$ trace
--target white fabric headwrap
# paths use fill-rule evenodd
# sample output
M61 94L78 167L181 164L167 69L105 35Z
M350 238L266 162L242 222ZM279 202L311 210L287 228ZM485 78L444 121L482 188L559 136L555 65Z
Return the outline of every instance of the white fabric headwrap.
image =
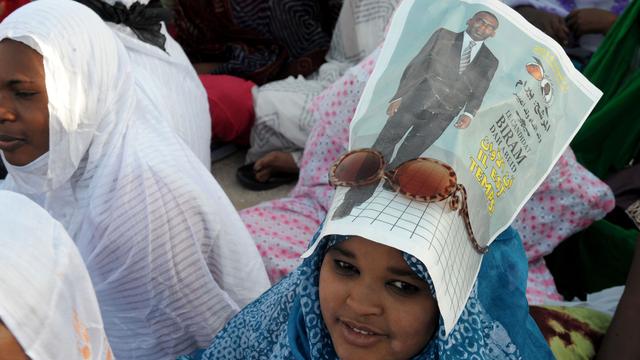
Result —
M87 7L74 2L62 0L40 0L21 7L0 24L0 39L11 38L36 45L43 56L50 113L50 146L46 186L38 193L28 193L27 186L14 180L21 168L11 168L3 187L25 194L42 205L56 219L62 223L76 243L87 266L98 297L107 333L116 358L125 359L165 359L207 345L213 336L239 309L263 292L269 285L262 261L254 243L226 195L190 150L160 118L168 115L149 104L146 98L136 92L127 51L109 27Z
M32 360L108 360L113 359L105 333L95 293L85 266L75 245L61 225L44 210L22 195L6 191L0 191L0 268L0 317Z
M211 163L210 151L211 131L211 121L207 94L192 65L181 47L168 33L163 23L161 32L166 37L165 52L154 46L141 41L129 28L122 24L106 23L116 32L128 51L130 56L137 89L153 106L168 114L155 120L168 120L168 124L193 151L209 170ZM149 0L103 0L103 2L113 6L117 1L129 7L134 3L148 4Z

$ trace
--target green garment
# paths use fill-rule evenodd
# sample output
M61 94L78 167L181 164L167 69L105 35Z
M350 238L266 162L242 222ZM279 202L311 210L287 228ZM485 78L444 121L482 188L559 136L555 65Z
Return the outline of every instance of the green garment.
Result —
M637 155L640 148L640 70L637 65L640 40L640 1L633 1L616 22L584 71L586 77L604 92L603 97L576 136L571 145L579 162L599 177L603 179L625 168ZM639 232L635 229L625 229L606 220L601 220L574 236L575 252L579 254L579 265L584 282L582 291L593 292L609 287L624 284Z
M614 25L584 71L585 76L603 92L603 96L574 139L571 145L580 163L602 179L615 172L622 170L637 153L640 143L640 69L634 65L640 42L640 27L639 22L640 2L633 1Z

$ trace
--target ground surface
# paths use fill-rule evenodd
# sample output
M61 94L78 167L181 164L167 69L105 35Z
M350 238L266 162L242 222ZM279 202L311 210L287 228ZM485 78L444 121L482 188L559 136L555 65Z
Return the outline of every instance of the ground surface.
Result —
M265 191L252 191L244 188L236 181L236 169L244 164L245 150L239 150L231 155L221 160L217 161L212 164L212 173L216 179L225 191L235 207L239 210L255 205L261 202L286 196L291 190L294 187L295 183L284 185L274 189Z

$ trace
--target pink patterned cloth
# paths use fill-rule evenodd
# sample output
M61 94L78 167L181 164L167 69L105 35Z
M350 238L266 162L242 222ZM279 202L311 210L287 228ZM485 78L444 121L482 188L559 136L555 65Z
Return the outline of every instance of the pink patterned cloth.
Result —
M276 282L297 267L300 262L299 256L307 247L309 242L326 215L334 190L328 183L329 166L347 149L350 123L365 85L374 67L378 52L377 49L357 65L351 68L341 77L313 100L311 108L315 123L309 136L301 159L299 181L288 197L263 203L240 212L242 218L257 244L272 283Z
M328 183L328 172L331 165L347 148L350 123L365 85L375 65L379 51L377 50L357 65L348 70L343 76L314 99L311 106L315 124L307 141L300 165L301 170L298 184L287 197L263 203L241 211L241 216L256 242L273 284L293 270L301 262L299 257L326 215L334 190ZM527 295L531 304L538 304L548 300L561 300L552 277L542 257L549 253L565 238L603 217L614 205L613 195L609 187L576 162L572 152L569 148L562 156L549 175L518 215L513 225L521 234L529 261L529 273Z
M552 169L548 176L521 210L513 223L514 228L520 232L529 261L529 274L527 292L530 303L535 304L542 304L546 299L557 300L563 300L557 291L552 277L544 261L543 256L548 255L561 242L568 237L587 227L593 222L604 217L615 205L613 194L610 188L603 182L577 162L572 150L568 148Z

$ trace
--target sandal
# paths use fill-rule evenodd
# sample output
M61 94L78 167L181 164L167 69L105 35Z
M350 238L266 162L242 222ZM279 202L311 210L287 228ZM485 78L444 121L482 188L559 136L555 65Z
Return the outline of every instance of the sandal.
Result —
M237 168L236 177L239 183L244 187L250 190L257 191L262 191L272 189L285 184L292 183L298 179L298 174L282 173L274 173L267 181L263 182L258 181L255 176L254 163L250 163Z

